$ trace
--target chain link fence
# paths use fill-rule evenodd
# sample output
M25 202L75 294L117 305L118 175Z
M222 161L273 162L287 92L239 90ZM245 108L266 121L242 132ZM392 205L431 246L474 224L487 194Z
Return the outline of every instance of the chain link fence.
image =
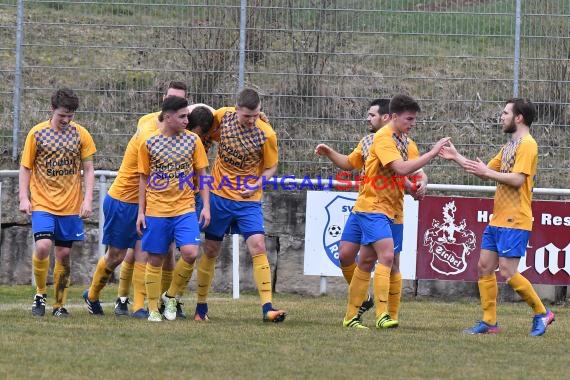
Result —
M280 138L280 175L310 176L336 174L336 169L325 159L314 156L313 148L322 141L344 153L350 152L367 130L365 119L370 100L405 93L418 99L423 110L413 137L423 152L442 136L451 136L459 150L471 157L491 158L506 140L497 121L505 100L515 94L531 98L538 105L539 119L531 129L539 144L539 174L536 187L569 187L570 147L569 75L570 49L570 4L567 0L527 1L444 0L422 1L394 0L249 0L243 14L240 0L184 1L180 0L22 1L24 18L17 20L18 0L4 0L0 5L0 150L3 168L16 166L9 157L20 153L27 130L50 115L49 95L57 86L69 86L79 93L81 104L75 120L89 129L97 143L96 169L118 169L126 143L135 129L138 116L159 109L163 85L173 79L187 82L191 100L219 107L233 104L241 74L246 85L257 89L263 96L263 106ZM436 158L427 169L431 183L482 184L476 177L466 175L453 165ZM17 74L16 51L21 48L21 95L14 97ZM240 16L245 14L243 31L245 39L240 40ZM20 45L17 38L19 24L23 33ZM19 124L14 127L14 115L20 115Z

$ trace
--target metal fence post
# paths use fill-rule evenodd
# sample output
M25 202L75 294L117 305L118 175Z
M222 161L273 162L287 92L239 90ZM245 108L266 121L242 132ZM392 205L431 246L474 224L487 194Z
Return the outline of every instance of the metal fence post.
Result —
M14 88L13 103L13 120L12 143L12 160L17 161L19 141L18 140L20 120L21 100L22 65L22 53L23 35L24 13L24 7L23 0L18 0L17 9L17 24L16 35L15 58Z
M245 53L247 17L247 0L241 0L240 9L240 22L239 45L239 55L238 78L238 89L240 90L244 87L245 77Z
M514 52L513 75L513 97L519 97L519 88L520 66L520 56L521 22L521 0L516 0L515 23L515 31Z

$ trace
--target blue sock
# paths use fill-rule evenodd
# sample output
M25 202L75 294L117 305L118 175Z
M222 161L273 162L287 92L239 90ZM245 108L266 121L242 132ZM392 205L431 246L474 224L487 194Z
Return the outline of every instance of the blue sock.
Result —
M273 303L269 302L263 305L262 306L262 310L263 314L267 313L267 312L272 310L273 309L272 304Z
M207 303L197 303L196 308L196 313L198 314L203 318L208 312L208 307Z

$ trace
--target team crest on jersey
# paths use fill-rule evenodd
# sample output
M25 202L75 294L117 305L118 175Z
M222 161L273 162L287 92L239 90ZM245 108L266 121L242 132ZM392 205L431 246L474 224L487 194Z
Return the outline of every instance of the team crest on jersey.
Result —
M346 221L354 205L355 199L353 198L342 196L336 196L330 203L325 206L325 209L327 213L327 222L324 227L323 232L323 246L328 257L336 266L340 268L339 253L339 244Z
M476 237L472 230L467 229L465 218L457 225L455 219L456 206L454 200L444 205L442 211L443 221L432 220L432 228L428 229L424 235L423 244L429 248L429 253L433 256L430 265L433 270L441 274L448 275L453 275L461 273L465 271L467 267L466 257L476 248Z

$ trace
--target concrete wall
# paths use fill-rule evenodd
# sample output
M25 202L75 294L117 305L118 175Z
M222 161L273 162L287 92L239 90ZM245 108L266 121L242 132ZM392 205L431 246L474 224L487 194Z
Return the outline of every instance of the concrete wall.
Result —
M270 191L265 194L264 203L266 238L269 259L273 273L274 291L284 293L296 293L308 295L319 295L321 279L317 276L304 276L303 272L306 198L304 192L282 192ZM18 212L18 197L17 178L2 178L2 226L0 246L0 284L30 284L32 276L31 259L33 242L29 217ZM73 284L88 284L98 259L98 204L94 202L94 214L85 224L85 242L74 244L72 255L72 274L71 279ZM477 284L446 281L404 281L404 295L413 295L441 297L448 299L463 297L478 297ZM217 264L213 287L215 291L232 292L232 282L231 237L227 237ZM254 290L251 259L247 253L244 242L240 238L240 290ZM328 277L327 282L327 293L341 296L346 294L346 285L344 279ZM517 300L518 296L507 286L500 285L501 300ZM538 286L540 295L551 300L555 299L555 288L551 286ZM190 284L191 289L195 287L193 278ZM98 200L97 189L93 199Z

